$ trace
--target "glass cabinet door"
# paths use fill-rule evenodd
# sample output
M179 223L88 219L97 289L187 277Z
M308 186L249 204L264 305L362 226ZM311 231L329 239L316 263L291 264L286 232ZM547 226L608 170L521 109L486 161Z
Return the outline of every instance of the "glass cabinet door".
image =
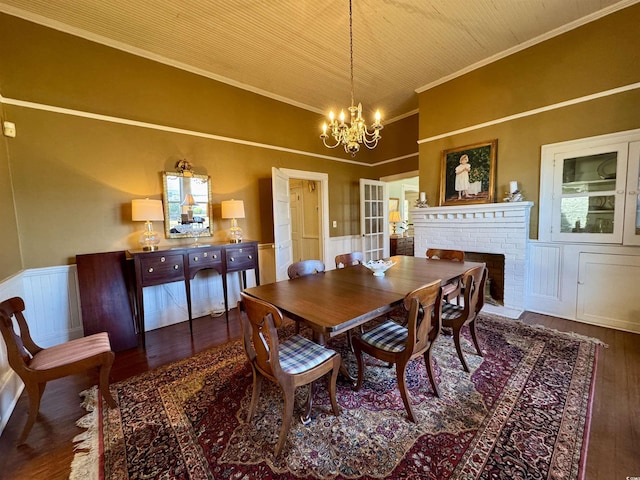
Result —
M584 242L622 243L627 159L627 144L617 144L608 146L555 154L554 196L553 200L555 216L552 231L552 240Z
M632 142L629 147L628 176L626 194L625 218L624 235L624 245L640 245L640 142Z

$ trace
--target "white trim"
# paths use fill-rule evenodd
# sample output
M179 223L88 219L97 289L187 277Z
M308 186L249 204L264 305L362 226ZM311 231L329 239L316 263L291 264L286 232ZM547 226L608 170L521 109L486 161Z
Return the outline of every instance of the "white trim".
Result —
M371 164L358 161L345 159L267 144L249 141L197 131L172 127L164 125L139 121L118 117L71 109L10 98L4 97L0 94L0 104L4 104L33 109L97 120L157 130L209 139L248 146L312 157L339 162L371 167L377 166L398 161L418 155L418 152Z
M0 11L32 22L100 44L166 65L192 73L269 98L320 114L325 114L320 110L308 105L237 81L181 62L176 61L160 55L81 29L63 23L49 18L8 5L0 3Z
M416 89L415 93L421 93L442 84L497 61L501 59L565 33L579 27L587 24L617 11L638 3L639 0L624 0L615 4L562 26L497 54L475 63L460 70Z
M519 113L452 131L426 138L418 140L418 144L426 143L459 134L514 120L573 105L590 101L596 99L618 94L640 88L640 82L632 84L572 99Z
M389 182L393 182L399 180L407 179L408 178L419 177L419 170L415 170L411 171L405 172L399 174L395 174L381 177L379 179L380 181Z

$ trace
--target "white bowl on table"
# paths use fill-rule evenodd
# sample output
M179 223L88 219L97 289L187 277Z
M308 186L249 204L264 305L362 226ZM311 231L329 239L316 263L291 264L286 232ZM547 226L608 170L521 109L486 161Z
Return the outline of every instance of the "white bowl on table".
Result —
M362 264L371 271L373 271L373 276L385 276L385 271L392 267L396 263L389 260L371 260Z

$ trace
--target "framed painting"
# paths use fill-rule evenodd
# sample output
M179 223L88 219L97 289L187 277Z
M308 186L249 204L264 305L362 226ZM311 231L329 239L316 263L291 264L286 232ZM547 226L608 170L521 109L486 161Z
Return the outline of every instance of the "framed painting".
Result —
M394 211L398 211L399 209L399 198L397 198L391 197L393 198L389 198L389 212Z
M497 152L497 139L494 140L442 151L440 194L439 205L444 206L448 205L493 203L494 199L495 167Z

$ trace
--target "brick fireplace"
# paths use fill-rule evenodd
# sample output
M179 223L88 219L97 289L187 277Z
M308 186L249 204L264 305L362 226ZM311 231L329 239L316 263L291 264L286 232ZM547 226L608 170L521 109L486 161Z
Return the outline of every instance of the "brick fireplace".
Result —
M504 255L504 275L498 282L503 284L502 305L485 304L483 311L517 319L524 310L530 213L533 202L501 203L421 208L412 209L411 213L414 225L415 255L423 258L428 248L456 249L471 252L475 255L488 254Z

